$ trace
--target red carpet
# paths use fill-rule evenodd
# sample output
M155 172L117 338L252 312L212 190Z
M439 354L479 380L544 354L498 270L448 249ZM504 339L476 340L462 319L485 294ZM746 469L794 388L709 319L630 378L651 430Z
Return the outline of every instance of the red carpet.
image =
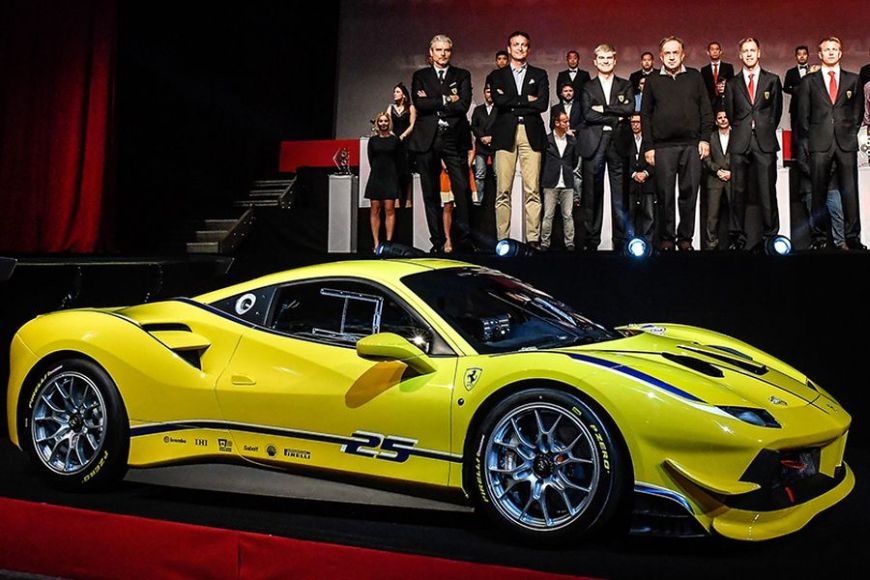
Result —
M300 540L107 513L1 498L0 504L0 569L73 578L244 578L298 578L413 579L436 578L443 580L477 578L528 579L570 578L566 576L508 567L471 563Z

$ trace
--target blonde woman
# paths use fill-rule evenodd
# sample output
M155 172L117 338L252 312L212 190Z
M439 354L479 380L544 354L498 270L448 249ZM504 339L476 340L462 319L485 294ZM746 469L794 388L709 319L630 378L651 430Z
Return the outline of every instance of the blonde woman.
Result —
M371 201L370 221L375 251L380 243L381 212L383 209L386 234L386 241L392 241L395 225L395 209L396 201L400 196L398 170L399 140L392 130L392 121L389 112L380 112L375 119L374 133L369 139L367 151L371 171L366 185L365 197Z

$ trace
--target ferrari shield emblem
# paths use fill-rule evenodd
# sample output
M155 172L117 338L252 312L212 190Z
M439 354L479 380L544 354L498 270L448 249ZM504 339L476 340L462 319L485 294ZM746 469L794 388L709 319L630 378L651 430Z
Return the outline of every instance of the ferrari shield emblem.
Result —
M473 389L482 374L482 369L475 367L466 370L464 378L464 384L465 388L469 391Z
M618 101L621 103L625 102L626 99L625 99L624 95L618 95Z
M770 96L770 91L765 91L764 94L764 98L765 100L769 100Z
M851 99L852 95L852 91L851 90L847 90L846 93L848 99Z

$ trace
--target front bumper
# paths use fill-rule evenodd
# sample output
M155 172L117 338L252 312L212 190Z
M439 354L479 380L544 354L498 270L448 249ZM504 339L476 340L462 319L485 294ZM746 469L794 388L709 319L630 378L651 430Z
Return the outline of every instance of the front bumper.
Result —
M842 467L844 472L839 483L823 494L796 505L774 511L758 511L722 508L722 513L713 515L712 526L715 531L724 536L733 539L753 541L772 539L800 530L815 516L844 499L852 490L855 484L854 474L847 464L843 462Z

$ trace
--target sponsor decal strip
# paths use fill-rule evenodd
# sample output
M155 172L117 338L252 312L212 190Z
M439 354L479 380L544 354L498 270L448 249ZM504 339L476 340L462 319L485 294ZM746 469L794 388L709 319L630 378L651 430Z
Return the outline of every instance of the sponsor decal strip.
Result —
M144 436L167 432L192 429L211 429L227 431L232 430L267 435L292 438L341 445L344 453L363 455L401 462L412 456L458 463L462 463L462 456L440 451L414 447L416 440L393 436L386 436L364 432L357 432L351 437L331 434L240 423L236 423L206 420L195 420L143 425L132 427L130 431L132 437Z
M647 374L618 363L597 358L586 355L573 353L567 354L570 358L604 367L615 372L627 375L686 399L696 402L705 403L703 400L685 391Z

